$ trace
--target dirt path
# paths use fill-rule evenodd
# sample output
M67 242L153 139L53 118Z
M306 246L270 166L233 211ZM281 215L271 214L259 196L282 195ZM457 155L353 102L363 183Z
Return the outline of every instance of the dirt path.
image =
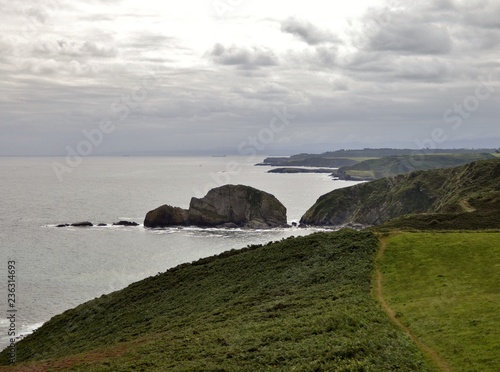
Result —
M476 209L472 207L466 199L464 199L460 201L459 204L465 212L472 212L476 211Z
M379 262L385 252L387 241L382 237L380 247L375 260L375 278L376 282L375 289L375 295L380 304L391 320L391 321L408 334L418 347L432 359L435 364L439 367L441 371L448 372L452 371L444 359L434 350L424 343L414 335L410 328L409 328L400 322L395 315L394 311L388 304L384 298L382 292L382 288L383 280L379 265Z

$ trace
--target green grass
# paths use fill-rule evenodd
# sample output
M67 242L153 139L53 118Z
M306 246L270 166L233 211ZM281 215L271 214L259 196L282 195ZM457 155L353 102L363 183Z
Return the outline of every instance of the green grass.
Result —
M347 170L346 173L348 175L351 177L363 179L375 179L375 175L373 170Z
M343 230L335 233L320 233L230 252L181 266L133 284L123 290L96 299L57 316L18 344L19 368L35 369L45 365L48 369L115 371L145 370L150 371L252 371L270 370L325 371L427 371L424 359L409 337L392 324L371 294L374 258L379 242L372 233ZM0 363L7 363L5 350L0 356Z
M453 371L488 371L495 372L500 371L500 233L456 233L406 233L390 236L387 240L387 248L381 262L381 269L383 273L383 294L401 322L411 329L417 337L441 355L448 363Z

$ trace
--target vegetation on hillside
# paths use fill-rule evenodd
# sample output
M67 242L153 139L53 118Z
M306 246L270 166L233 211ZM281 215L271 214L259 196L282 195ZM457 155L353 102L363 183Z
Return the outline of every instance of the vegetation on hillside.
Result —
M355 150L344 149L317 154L302 153L288 157L271 157L267 158L259 165L278 166L301 166L324 167L333 167L333 168L350 166L367 160L388 157L405 157L414 159L423 156L431 155L454 154L458 155L462 154L495 153L496 149L425 149L421 150L411 149L398 149L386 148L376 149L366 148L364 149L353 149Z
M407 233L388 236L384 255L379 262L383 279L383 295L395 313L399 321L411 329L414 335L441 356L453 371L472 371L493 372L500 371L500 311L500 269L500 233L472 232L474 233L455 232L451 233Z
M381 225L376 227L376 231L404 230L415 231L422 230L426 231L461 230L470 230L495 229L500 227L500 212L495 209L490 209L492 210L454 213L432 213L407 215L390 220Z
M390 177L406 173L417 170L426 170L442 168L450 168L466 164L476 160L489 159L493 159L496 157L490 153L467 153L463 154L436 154L415 156L411 155L391 156L382 158L365 160L351 166L342 167L333 173L334 176L344 180L373 180L381 178Z
M420 218L439 221L437 214L446 214L445 218L449 220L451 215L467 213L477 225L469 227L488 228L499 228L498 218L489 218L500 212L500 159L492 159L473 162L460 167L422 171L415 171L407 174L377 180L333 191L320 197L317 201L304 215L301 219L301 223L311 225L340 225L348 223L356 223L374 225L381 224L391 219L397 218L410 214L435 214L431 217L425 216Z
M428 370L422 356L409 337L392 324L371 294L371 282L378 241L372 233L343 230L335 233L320 233L230 252L183 265L133 284L126 288L86 303L55 317L18 344L19 370L37 368L111 371L146 370L150 371L211 370L244 371L268 369L310 371L326 370L331 371L423 371ZM7 364L7 350L0 355L1 364ZM6 367L15 372L16 367Z

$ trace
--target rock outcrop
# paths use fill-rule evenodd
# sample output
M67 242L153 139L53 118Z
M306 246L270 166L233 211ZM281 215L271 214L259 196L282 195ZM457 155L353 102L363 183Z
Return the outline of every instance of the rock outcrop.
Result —
M158 227L188 225L188 211L184 209L178 207L174 207L169 205L163 205L148 212L146 215L144 222L144 226L153 228Z
M160 207L147 213L144 223L144 227L163 227L181 225L191 225L203 227L230 227L267 228L287 226L286 209L273 195L251 187L242 185L226 185L210 190L204 198L192 198L188 210L166 205Z
M127 221L121 220L121 221L113 223L113 226L138 226L139 224L135 222L131 221Z
M66 227L70 226L75 227L91 227L93 226L104 227L109 225L105 223L99 223L95 226L92 222L86 221L82 222L80 222L69 224L67 223L55 225L59 228L62 227ZM121 220L123 221L116 222L111 225L115 226L138 226L140 225L136 222L130 221L125 221Z
M227 185L210 190L205 197L200 199L192 197L189 209L189 223L199 226L216 226L229 223L252 228L258 228L277 227L286 225L286 209L283 204L276 199L273 195L248 186L238 185Z
M71 226L76 227L91 227L94 225L91 222L85 221L83 222L72 223Z

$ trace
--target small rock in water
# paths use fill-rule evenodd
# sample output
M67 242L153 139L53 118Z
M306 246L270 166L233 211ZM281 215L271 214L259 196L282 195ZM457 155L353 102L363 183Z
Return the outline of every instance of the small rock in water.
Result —
M222 224L215 227L220 228L229 228L227 229L233 228L237 228L241 227L234 223L224 223L226 224Z
M59 227L66 227L71 225L68 224L60 224L55 227L61 228Z
M90 227L94 225L90 222L86 221L82 222L79 222L71 224L71 226L76 227Z
M108 225L105 223L99 223L97 226L101 227L106 226Z
M123 221L123 220L112 224L115 226L138 226L139 224L135 222L131 221Z

